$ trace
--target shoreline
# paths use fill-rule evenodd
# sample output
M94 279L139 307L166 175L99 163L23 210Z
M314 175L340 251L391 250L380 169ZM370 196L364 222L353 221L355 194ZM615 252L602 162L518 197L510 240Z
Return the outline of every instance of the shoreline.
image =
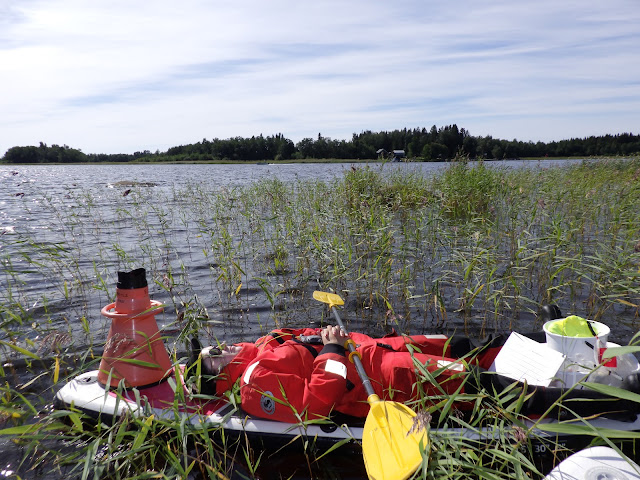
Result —
M205 160L183 161L145 161L135 160L124 162L63 162L29 163L12 163L0 162L0 166L15 166L26 165L30 166L39 165L192 165L203 164L226 165L245 165L268 166L294 164L304 164L308 163L319 164L356 164L379 163L396 163L400 164L405 163L409 164L420 163L454 163L454 160L428 161L413 161L393 162L388 160L372 159L291 159L289 160L274 160L252 161L228 160ZM582 156L568 157L531 157L500 159L485 159L482 161L491 162L514 161L567 160L606 160L613 159L620 160L637 158L637 155L629 156L600 156L586 157ZM469 159L472 163L480 160Z

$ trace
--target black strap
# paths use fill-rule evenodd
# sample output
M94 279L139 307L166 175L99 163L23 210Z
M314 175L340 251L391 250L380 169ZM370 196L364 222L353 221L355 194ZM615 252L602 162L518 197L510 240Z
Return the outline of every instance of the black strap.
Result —
M303 342L296 338L293 338L293 341L300 345L301 345L309 351L313 357L315 359L318 355L318 351L311 345Z
M290 334L286 334L279 332L271 332L269 335L276 340L279 344L283 344L285 341L284 336Z

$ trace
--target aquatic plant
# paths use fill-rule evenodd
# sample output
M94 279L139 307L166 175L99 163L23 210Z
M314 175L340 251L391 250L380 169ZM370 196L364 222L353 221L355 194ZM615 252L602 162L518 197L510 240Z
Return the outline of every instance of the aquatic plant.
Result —
M174 360L183 356L185 339L196 333L205 341L251 339L275 327L308 325L331 321L311 299L313 289L338 291L346 301L345 320L351 329L377 335L393 328L400 332L448 333L463 332L471 335L540 328L537 314L543 304L556 303L561 310L607 323L620 338L628 340L637 329L640 310L640 226L636 220L640 206L640 159L601 160L551 168L498 169L461 158L430 178L413 171L360 165L331 182L266 180L242 187L207 189L198 184L173 187L169 192L136 185L81 191L72 188L60 199L35 190L15 200L23 203L25 212L53 219L45 228L3 233L0 254L0 353L2 357L1 428L14 432L26 459L31 458L35 465L70 465L87 477L100 472L144 477L161 458L170 465L153 471L160 475L182 475L203 465L182 450L185 438L211 453L222 476L233 468L229 451L201 434L179 433L180 425L151 422L144 439L132 432L143 430L145 419L127 419L127 426L109 426L74 449L65 448L80 423L77 412L51 414L45 409L58 385L71 375L96 365L109 324L98 314L102 306L112 301L116 272L144 266L149 273L154 298L166 305L160 322ZM457 450L438 449L432 463L440 474L453 457L470 469L476 454L466 443ZM481 456L483 468L498 468L497 460L506 454L523 471L531 469L529 452L498 450L494 457ZM243 444L234 447L254 464L265 461ZM67 428L61 447L51 436L49 428ZM121 446L139 438L139 448L128 451ZM169 436L162 446L153 432Z

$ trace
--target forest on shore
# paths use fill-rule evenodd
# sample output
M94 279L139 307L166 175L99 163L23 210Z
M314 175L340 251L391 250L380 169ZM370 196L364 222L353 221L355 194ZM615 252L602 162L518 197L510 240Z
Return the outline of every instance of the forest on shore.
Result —
M430 129L420 128L376 132L364 131L358 134L354 133L350 140L335 140L318 134L317 138L304 138L296 143L280 134L262 136L205 139L196 143L171 147L164 152L137 151L131 154L86 153L66 145L47 145L41 142L39 146L16 146L9 149L1 159L0 163L13 164L56 163L147 162L202 162L231 161L236 162L285 161L310 159L323 160L329 159L362 160L388 159L394 157L394 151L402 151L401 159L411 161L446 161L462 153L472 159L511 159L548 157L552 158L606 156L625 156L640 154L640 136L629 133L568 139L546 143L496 139L491 136L473 136L468 131L454 124L438 128L434 125Z

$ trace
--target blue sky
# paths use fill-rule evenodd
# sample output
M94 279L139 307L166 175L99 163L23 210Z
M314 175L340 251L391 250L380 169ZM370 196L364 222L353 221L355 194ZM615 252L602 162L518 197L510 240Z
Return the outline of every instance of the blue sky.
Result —
M157 151L206 139L281 134L295 141L320 134L335 139L350 139L353 133L456 124L474 135L528 141L546 141L627 132L640 134L640 9L636 0L538 0L534 2L494 1L369 0L308 2L288 0L200 0L138 2L129 0L0 0L0 155L15 145L65 144L88 153L130 153L143 150Z

